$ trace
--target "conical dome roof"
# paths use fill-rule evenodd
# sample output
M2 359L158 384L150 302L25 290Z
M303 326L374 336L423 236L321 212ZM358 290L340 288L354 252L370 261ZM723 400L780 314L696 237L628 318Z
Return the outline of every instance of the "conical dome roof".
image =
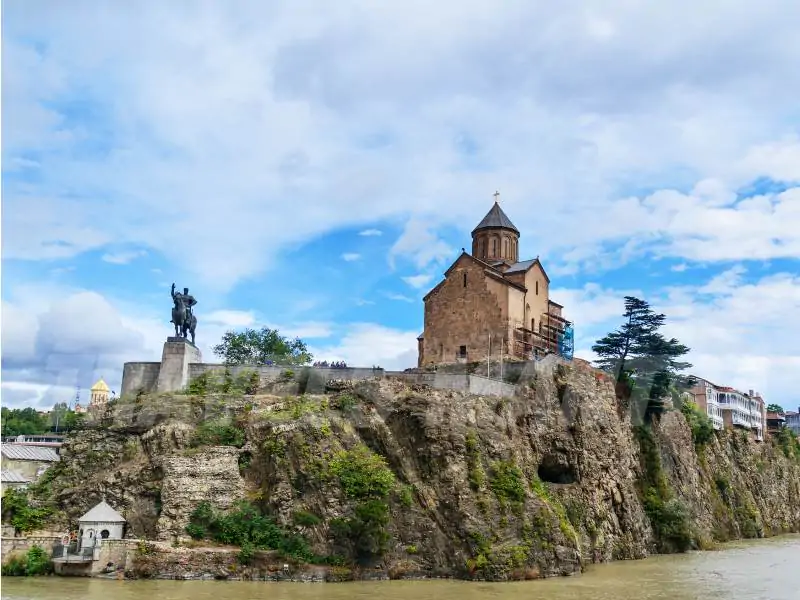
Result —
M490 228L503 228L512 230L518 235L520 234L519 230L513 224L501 208L498 202L495 202L493 206L482 220L472 232L473 235L480 230Z
M110 390L109 386L105 382L102 378L92 386L90 391L95 392L109 392Z

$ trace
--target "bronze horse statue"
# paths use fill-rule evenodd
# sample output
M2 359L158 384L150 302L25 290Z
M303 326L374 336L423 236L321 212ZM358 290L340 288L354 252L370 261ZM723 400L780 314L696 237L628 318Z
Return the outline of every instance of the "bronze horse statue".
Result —
M188 332L191 336L191 343L195 344L195 335L197 319L190 308L197 302L188 292L188 288L184 288L183 294L175 292L175 285L173 283L171 293L174 302L174 306L172 310L172 322L175 328L175 336L186 338Z

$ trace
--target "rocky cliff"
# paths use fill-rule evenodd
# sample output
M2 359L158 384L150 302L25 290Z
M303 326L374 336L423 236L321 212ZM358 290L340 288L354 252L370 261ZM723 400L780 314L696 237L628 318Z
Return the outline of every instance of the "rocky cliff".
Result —
M338 385L326 395L290 395L286 379L248 386L250 394L229 392L142 397L118 401L91 426L69 438L62 451L62 461L34 491L58 508L57 517L65 527L104 495L129 519L129 534L175 546L214 545L190 539L206 537L229 543L265 514L264 535L250 532L237 557L255 570L252 548L277 548L292 559L331 565L350 574L374 568L393 577L429 575L504 580L571 574L592 563L705 546L715 541L800 530L800 464L794 446L783 448L772 442L758 443L737 432L717 432L709 442L696 447L689 424L679 410L668 411L646 426L632 427L608 380L596 370L556 364L520 386L516 398L483 397L404 384L400 379ZM141 574L157 576L162 569L142 552L141 563L150 561ZM220 522L219 517L238 510L239 518Z

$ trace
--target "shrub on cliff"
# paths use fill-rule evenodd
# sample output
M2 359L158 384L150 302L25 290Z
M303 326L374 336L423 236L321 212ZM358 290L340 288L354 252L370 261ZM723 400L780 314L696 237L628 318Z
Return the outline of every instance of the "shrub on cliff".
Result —
M333 519L330 524L331 534L338 545L346 548L357 561L367 563L384 552L389 536L386 530L389 520L389 508L387 499L395 485L395 476L388 467L384 458L370 451L366 446L361 445L351 450L337 453L330 464L330 473L337 477L346 497L356 502L351 517Z
M190 442L191 447L214 446L227 446L242 447L245 442L245 434L244 430L231 421L221 420L219 421L207 421L200 424L196 430Z
M238 546L242 549L239 559L246 563L251 560L255 549L276 550L289 557L306 562L313 562L317 560L305 538L297 534L286 531L276 524L274 519L261 513L257 508L246 502L241 502L231 511L224 513L216 512L208 502L202 502L192 513L185 531L194 539L210 539L220 543Z
M685 418L692 432L693 441L696 446L703 446L713 440L714 436L714 429L713 424L710 418L698 408L696 404L690 401L684 401L681 407L681 411Z

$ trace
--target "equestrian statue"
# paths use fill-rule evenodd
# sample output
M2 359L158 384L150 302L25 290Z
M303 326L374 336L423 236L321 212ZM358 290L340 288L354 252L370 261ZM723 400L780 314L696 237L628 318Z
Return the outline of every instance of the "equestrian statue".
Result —
M197 320L193 313L192 307L198 304L196 300L189 292L188 288L183 288L183 293L175 291L175 285L173 282L171 290L171 294L174 304L171 323L173 323L175 328L175 336L186 338L188 332L191 336L191 343L195 344L195 335Z

